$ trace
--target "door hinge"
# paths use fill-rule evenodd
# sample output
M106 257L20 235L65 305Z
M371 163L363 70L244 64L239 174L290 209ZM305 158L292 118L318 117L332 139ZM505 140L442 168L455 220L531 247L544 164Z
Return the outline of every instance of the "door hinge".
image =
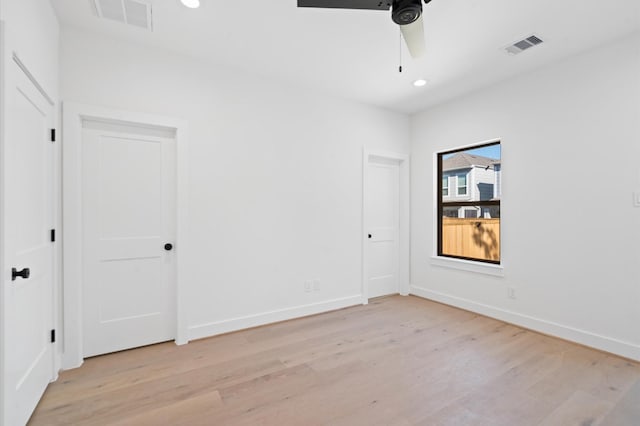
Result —
M50 137L51 142L55 142L56 140L56 129L52 127Z
M55 343L56 339L55 329L52 329L51 332L51 343Z
M56 240L56 236L55 229L51 229L50 234L50 240L51 242L55 242Z

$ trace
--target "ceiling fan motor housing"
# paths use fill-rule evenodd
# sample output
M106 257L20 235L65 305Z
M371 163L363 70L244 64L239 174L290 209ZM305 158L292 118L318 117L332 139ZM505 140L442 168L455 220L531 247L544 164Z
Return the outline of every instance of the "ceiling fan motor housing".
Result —
M399 25L407 25L417 20L422 15L422 0L394 0L392 6L392 20Z

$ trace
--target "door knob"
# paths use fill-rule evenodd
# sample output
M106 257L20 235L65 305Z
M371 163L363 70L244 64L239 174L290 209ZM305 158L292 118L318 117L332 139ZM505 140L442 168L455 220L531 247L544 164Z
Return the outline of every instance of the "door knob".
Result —
M20 271L19 272L16 268L12 268L12 281L14 281L19 277L23 278L24 279L28 279L30 276L30 270L29 268L25 268Z
M372 234L368 234L368 238L371 239L372 238Z
M166 243L164 246L164 249L167 251L171 251L173 247L174 246L170 243Z

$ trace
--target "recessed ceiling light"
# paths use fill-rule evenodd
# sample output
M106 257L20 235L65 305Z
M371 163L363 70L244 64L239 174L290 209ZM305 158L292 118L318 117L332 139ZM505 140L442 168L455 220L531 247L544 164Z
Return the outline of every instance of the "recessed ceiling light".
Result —
M423 79L418 79L413 82L413 85L416 87L422 87L426 85L427 83L427 81Z
M182 4L187 7L190 8L194 9L200 7L200 0L181 0Z

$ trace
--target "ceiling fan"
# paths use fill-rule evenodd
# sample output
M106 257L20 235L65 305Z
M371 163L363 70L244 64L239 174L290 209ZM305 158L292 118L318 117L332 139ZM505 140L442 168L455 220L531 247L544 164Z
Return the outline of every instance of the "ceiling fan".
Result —
M322 8L358 9L375 10L392 10L392 20L399 25L406 44L412 57L417 58L424 54L425 48L424 32L422 14L422 0L297 0L298 7ZM431 0L424 0L424 4L428 4Z

